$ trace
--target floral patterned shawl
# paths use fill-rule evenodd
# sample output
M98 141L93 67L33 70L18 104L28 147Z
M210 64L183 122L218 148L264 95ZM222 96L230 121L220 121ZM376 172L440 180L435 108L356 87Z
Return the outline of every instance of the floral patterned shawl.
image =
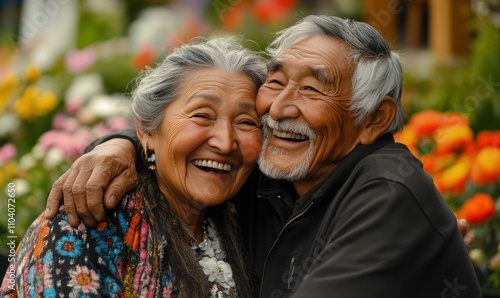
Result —
M178 291L175 285L175 279L171 270L160 270L160 257L158 253L164 249L165 241L158 241L154 234L154 225L141 215L144 208L144 201L138 192L133 192L126 195L107 221L99 224L97 228L91 230L82 224L75 228L69 226L63 206L55 219L47 220L41 216L36 219L26 233L17 250L16 257L16 277L15 288L5 276L1 287L2 297L53 297L57 296L84 297L106 296L121 297L178 297ZM170 273L161 275L161 271Z

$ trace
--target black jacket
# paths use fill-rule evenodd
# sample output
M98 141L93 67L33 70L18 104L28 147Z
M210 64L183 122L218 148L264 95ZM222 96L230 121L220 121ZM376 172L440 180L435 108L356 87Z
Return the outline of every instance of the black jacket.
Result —
M404 145L395 143L392 136L384 135L374 145L356 147L321 184L309 192L292 207L287 206L285 197L290 193L291 184L261 177L257 197L236 200L241 225L261 297L330 297L340 298L411 297L427 298L436 297L481 297L480 289L462 237L457 228L455 216L435 187L430 177L423 171L421 162L414 157Z
M256 297L297 297L370 298L402 297L409 298L456 297L481 298L480 289L462 237L458 231L454 214L435 188L430 176L423 171L421 162L415 158L405 146L394 142L392 136L384 135L371 146L357 146L324 181L298 200L293 197L293 187L289 182L270 180L256 171L234 201L255 280Z

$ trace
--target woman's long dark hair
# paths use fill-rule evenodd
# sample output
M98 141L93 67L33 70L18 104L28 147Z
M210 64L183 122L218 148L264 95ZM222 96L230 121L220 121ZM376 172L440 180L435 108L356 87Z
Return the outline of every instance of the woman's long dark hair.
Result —
M159 189L154 172L146 168L145 161L143 157L138 163L138 188L142 195L145 203L147 215L145 214L152 226L156 227L157 235L157 241L161 239L160 235L164 236L167 243L164 252L157 252L163 257L160 261L161 274L167 274L171 269L174 277L174 292L178 291L181 297L207 297L209 293L209 286L207 277L204 273L191 247L185 243L186 233L183 224ZM225 261L231 265L238 297L252 297L252 286L249 268L247 264L244 249L241 242L241 236L235 216L234 208L231 202L227 201L220 205L208 208L206 216L211 218L215 224L221 245L226 255Z

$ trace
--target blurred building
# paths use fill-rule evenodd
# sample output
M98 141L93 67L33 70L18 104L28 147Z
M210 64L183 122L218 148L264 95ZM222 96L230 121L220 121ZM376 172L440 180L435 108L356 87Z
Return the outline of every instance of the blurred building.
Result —
M471 0L362 0L363 6L363 16L364 20L380 30L393 47L403 48L407 50L429 49L438 63L448 63L457 58L466 56L469 52L469 47L471 39L471 32L470 21L472 17Z

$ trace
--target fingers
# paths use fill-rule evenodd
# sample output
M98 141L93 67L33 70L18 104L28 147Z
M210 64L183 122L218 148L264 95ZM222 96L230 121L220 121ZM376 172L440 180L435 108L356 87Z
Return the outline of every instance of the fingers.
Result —
M57 213L60 200L63 196L66 213L68 217L68 223L75 228L82 219L87 226L94 227L99 222L106 220L106 214L103 200L105 188L107 203L111 208L116 206L125 193L133 188L136 184L135 157L135 149L132 143L126 140L112 140L94 147L95 149L77 159L69 170L55 182L48 200L45 215L54 217Z
M72 185L73 181L77 178L79 171L70 169L69 174L66 179L63 185L63 194L65 211L68 217L68 222L71 226L76 227L80 223L80 219L77 211L72 190Z
M469 247L473 244L475 240L475 236L474 235L470 230L470 226L466 219L457 219L457 222L459 230L464 240L464 243Z
M135 166L123 172L118 176L111 181L109 185L105 190L104 199L105 208L112 209L116 207L120 200L126 193L134 188L136 184L137 174L136 176Z
M457 219L457 222L459 230L463 238L469 231L470 227L467 221L468 220L462 219Z
M471 232L467 233L464 237L464 241L467 247L469 247L473 245L475 241L475 237L473 233Z
M103 193L102 189L99 185L100 178L95 176L100 176L99 173L88 169L84 169L79 172L78 176L68 184L68 194L71 193L78 216L84 221L85 225L91 227L95 227L97 223L105 219L102 203L102 197ZM104 178L101 182L106 183Z
M53 183L52 187L47 200L46 204L46 208L44 212L44 216L48 219L53 219L57 215L60 203L63 196L63 185L68 175L70 170L68 170L58 179Z

